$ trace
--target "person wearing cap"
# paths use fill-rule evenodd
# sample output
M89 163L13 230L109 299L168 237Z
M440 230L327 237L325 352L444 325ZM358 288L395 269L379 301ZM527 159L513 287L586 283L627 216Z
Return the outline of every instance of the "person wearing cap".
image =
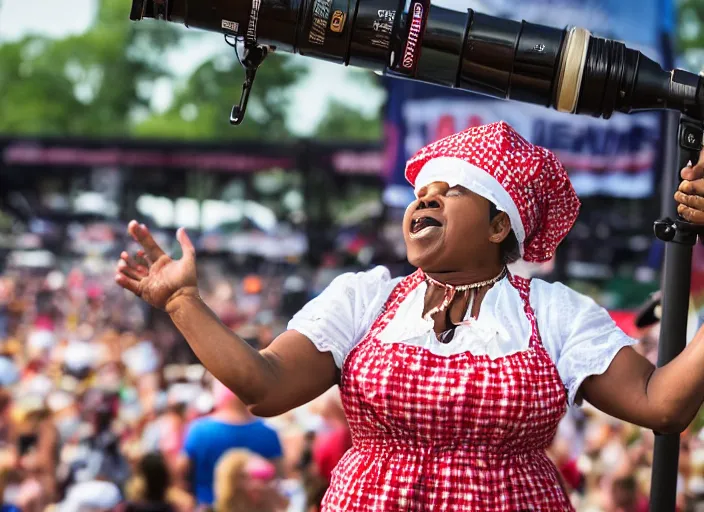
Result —
M659 335L659 326L661 319L661 291L656 291L650 295L637 312L633 323L635 328L639 330L639 344L636 348L641 354L654 364L656 364L657 358Z
M660 333L660 325L662 314L662 292L659 290L650 295L637 312L633 324L640 332L638 351L654 364L656 364L658 353L658 345ZM688 343L696 336L700 322L698 320L696 311L690 306L686 337Z
M637 312L634 324L639 329L646 329L651 327L660 323L662 307L661 306L662 292L659 290L650 295Z
M205 366L260 416L276 415L312 400L338 382L354 445L335 467L322 511L403 510L552 511L573 509L552 462L545 453L567 408L585 399L609 415L661 432L681 432L693 418L704 398L704 333L691 343L682 355L658 370L631 347L637 342L618 329L607 312L590 299L561 284L514 276L506 267L520 257L529 262L547 262L575 222L580 204L563 166L551 152L526 141L504 121L468 129L422 148L407 164L406 175L416 194L402 222L408 260L418 270L395 280L384 267L342 275L291 319L288 329L265 350L257 352L223 326L199 297L194 248L183 228L177 234L184 256L174 261L158 247L146 226L131 222L127 230L144 249L135 256L122 253L115 281L156 307L165 309ZM678 196L682 216L704 224L704 200L684 194L704 195L704 154L700 163L683 171L684 184Z

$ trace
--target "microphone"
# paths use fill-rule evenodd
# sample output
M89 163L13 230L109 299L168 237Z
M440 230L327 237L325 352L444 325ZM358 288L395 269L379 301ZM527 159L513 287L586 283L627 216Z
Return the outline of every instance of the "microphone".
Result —
M682 70L667 71L651 59L621 42L596 37L583 28L558 29L542 25L499 18L472 11L460 12L433 5L424 0L133 0L130 20L154 18L221 33L244 43L244 58L240 59L246 71L242 97L230 116L231 124L239 124L243 120L249 93L258 67L270 51L276 50L372 70L390 76L460 89L484 95L551 107L563 112L608 118L615 112L629 113L648 110L672 109L698 120L704 120L704 77Z

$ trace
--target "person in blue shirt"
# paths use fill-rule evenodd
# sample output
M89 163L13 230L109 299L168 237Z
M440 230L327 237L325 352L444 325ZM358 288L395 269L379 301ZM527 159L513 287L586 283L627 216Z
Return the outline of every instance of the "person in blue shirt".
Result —
M184 463L182 470L187 476L193 493L199 505L212 505L214 498L213 485L215 468L220 457L233 448L243 448L260 455L275 464L280 471L280 460L282 456L282 447L277 433L262 420L252 415L247 408L232 392L216 380L213 391L215 402L215 412L206 417L195 420L189 427L185 437L183 449Z

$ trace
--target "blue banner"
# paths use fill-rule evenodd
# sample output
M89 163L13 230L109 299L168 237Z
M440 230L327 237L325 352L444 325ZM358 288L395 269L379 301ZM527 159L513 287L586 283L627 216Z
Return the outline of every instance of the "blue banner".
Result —
M396 186L405 183L403 172L406 160L423 145L471 126L505 120L531 141L554 151L567 167L577 193L582 196L602 195L632 198L648 197L653 193L656 170L660 149L661 129L660 114L656 112L631 115L615 114L608 120L562 113L538 106L494 99L470 93L403 80L386 79L389 96L387 106L387 139L390 162L389 183ZM673 28L674 8L671 0L520 0L437 0L434 4L460 11L470 8L483 13L512 19L525 20L555 27L572 26L584 27L597 36L625 41L630 48L639 50L656 61L669 65L670 49L665 47Z

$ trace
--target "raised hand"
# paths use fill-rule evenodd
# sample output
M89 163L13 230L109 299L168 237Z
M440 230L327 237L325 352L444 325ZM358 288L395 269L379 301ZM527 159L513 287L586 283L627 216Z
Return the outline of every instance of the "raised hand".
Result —
M180 296L189 294L198 296L195 253L195 249L184 229L180 228L177 233L177 239L181 246L183 255L181 259L175 260L168 256L157 244L146 226L135 221L131 221L128 226L128 232L142 248L134 257L123 251L117 266L116 283L138 296L155 308L166 309L170 302Z
M700 154L699 161L694 165L685 167L681 172L682 181L674 197L678 204L678 213L687 221L697 224L704 225L704 149Z

